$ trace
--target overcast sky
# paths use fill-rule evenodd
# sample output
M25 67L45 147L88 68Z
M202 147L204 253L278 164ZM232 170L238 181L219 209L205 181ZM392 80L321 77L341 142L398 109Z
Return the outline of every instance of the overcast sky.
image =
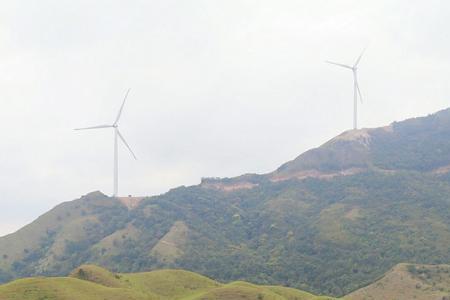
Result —
M301 0L175 0L141 1L45 0L35 1L5 0L0 3L0 119L1 136L0 159L0 235L13 232L56 205L96 190L112 194L113 131L108 129L75 133L72 128L113 122L127 88L132 88L121 121L121 130L138 157L136 161L120 146L120 194L155 195L178 186L199 184L201 176L229 177L251 172L260 173L269 172L308 149L319 145L352 126L352 79L350 71L325 64L326 59L352 64L364 47L369 46L360 64L359 73L364 102L360 110L361 127L376 127L409 117L425 115L450 106L450 2L434 0L423 1Z

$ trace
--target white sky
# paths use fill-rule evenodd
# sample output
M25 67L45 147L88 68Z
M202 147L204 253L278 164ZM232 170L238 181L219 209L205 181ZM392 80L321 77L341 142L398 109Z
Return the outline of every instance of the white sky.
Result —
M360 65L359 75L364 101L360 111L360 124L364 127L376 127L409 117L429 114L449 106L450 84L450 2L434 0L423 1L301 0L201 0L191 1L173 0L143 1L44 0L36 1L5 0L0 2L0 125L1 129L0 166L0 235L14 231L59 203L96 190L110 194L112 189L113 130L74 132L72 128L113 122L127 87L132 89L121 121L121 130L140 159L134 162L122 146L120 152L121 194L154 195L178 186L198 184L201 177L211 176L228 177L250 172L263 173L271 171L309 148L315 147L352 126L352 72L323 63L327 59L352 64L364 46L370 45Z

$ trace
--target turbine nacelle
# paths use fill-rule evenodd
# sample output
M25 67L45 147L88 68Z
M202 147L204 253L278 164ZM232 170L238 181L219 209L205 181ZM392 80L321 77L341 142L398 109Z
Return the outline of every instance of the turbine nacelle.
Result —
M352 70L353 74L354 84L354 129L357 129L357 104L358 96L361 103L363 102L362 98L363 99L361 91L359 85L357 75L358 66L362 57L363 57L364 53L366 49L364 49L359 56L353 65L348 65L330 61L326 61L326 64L327 63L338 66L344 68Z

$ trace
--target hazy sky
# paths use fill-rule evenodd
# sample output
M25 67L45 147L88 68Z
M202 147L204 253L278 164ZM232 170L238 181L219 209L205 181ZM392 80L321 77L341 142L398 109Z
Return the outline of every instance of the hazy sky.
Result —
M0 3L0 119L1 136L0 159L0 235L14 231L59 203L96 190L112 194L113 133L110 129L76 133L72 128L108 123L114 120L126 89L132 88L122 119L121 130L140 160L134 161L124 147L120 148L120 193L126 195L155 195L177 186L198 184L201 177L211 176L228 177L250 172L263 173L271 171L309 148L315 147L352 126L352 72L323 63L327 59L352 64L364 46L369 46L359 72L364 101L360 111L360 124L364 127L376 127L409 117L425 115L450 106L450 1L426 1L270 0L174 0L142 1L45 0L35 1L5 0Z

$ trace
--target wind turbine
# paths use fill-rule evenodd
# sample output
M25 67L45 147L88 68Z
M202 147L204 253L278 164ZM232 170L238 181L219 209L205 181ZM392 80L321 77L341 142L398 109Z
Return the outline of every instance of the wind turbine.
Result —
M330 64L331 64L345 68L352 70L353 74L354 88L354 111L353 122L353 126L356 131L357 127L357 122L358 100L358 95L362 105L362 95L359 87L357 75L358 65L365 51L365 48L352 66L343 64L330 61L325 61Z
M134 153L119 130L119 121L121 117L124 106L130 90L129 88L126 93L119 111L115 120L113 124L109 125L101 125L90 127L82 128L78 128L74 130L88 130L92 129L113 128L114 130L114 176L113 174L114 180L113 184L114 186L114 192L113 197L117 197L118 195L118 139L120 139L130 152L134 159L137 159Z

